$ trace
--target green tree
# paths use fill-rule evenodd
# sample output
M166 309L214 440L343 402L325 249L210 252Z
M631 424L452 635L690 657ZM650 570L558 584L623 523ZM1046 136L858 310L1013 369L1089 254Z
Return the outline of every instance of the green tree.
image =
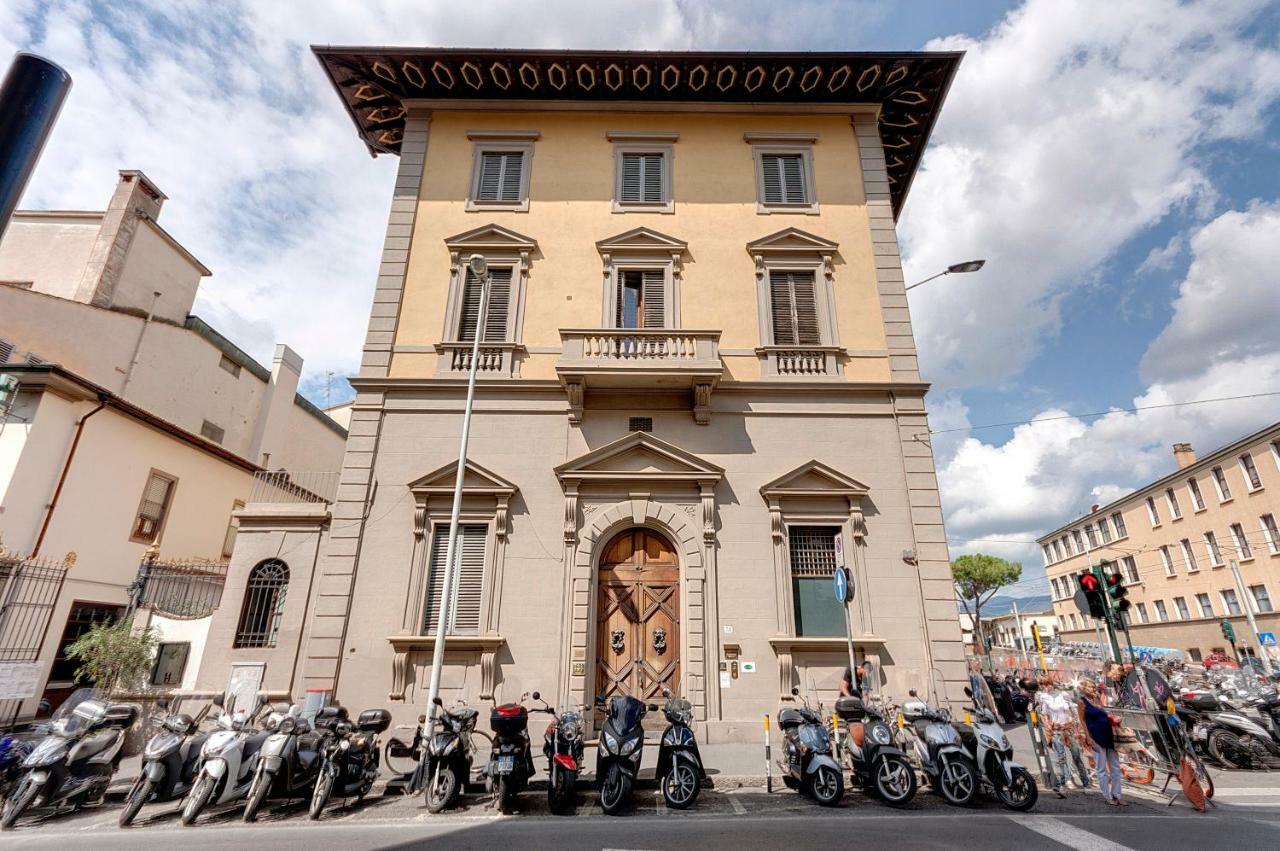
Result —
M973 619L975 655L984 654L981 609L995 594L1000 588L1018 581L1022 571L1021 563L1007 561L998 557L985 554L970 554L959 557L952 562L952 573L958 599L966 612Z
M89 681L94 686L108 692L140 688L151 669L158 640L157 632L151 626L134 633L132 617L108 624L95 624L67 648L66 655L71 659L78 660L77 678Z

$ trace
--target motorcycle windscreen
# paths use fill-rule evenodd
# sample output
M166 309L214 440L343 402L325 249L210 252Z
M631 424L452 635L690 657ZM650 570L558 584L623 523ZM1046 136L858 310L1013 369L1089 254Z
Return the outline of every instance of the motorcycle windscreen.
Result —
M614 699L611 706L612 714L615 720L615 725L618 730L627 730L639 725L646 710L645 704L631 696L619 696Z
M979 673L970 673L969 678L974 703L977 708L986 710L998 716L995 699L984 677Z

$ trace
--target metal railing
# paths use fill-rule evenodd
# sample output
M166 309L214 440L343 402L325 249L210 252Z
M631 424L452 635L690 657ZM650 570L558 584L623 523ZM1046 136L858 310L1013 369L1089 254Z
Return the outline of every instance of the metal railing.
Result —
M255 472L248 503L286 504L331 503L335 500L340 473L332 471L294 472L282 470Z
M220 604L228 568L228 563L200 560L143 560L137 578L130 590L134 607L147 606L160 615L177 619L196 619L208 617Z
M42 559L22 559L0 552L0 665L7 666L9 676L32 683L32 690L26 695L33 698L43 664L39 660L40 649L46 637L54 609L61 591L69 563ZM0 729L16 723L25 697L0 700Z

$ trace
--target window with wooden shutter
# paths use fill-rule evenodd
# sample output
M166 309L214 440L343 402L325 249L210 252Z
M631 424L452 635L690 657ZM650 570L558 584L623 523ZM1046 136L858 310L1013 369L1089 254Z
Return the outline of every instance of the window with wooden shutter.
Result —
M633 204L658 204L665 201L664 155L659 152L622 152L621 157L621 172L619 196L619 202Z
M513 271L512 267L491 267L489 271L490 279L490 295L482 342L503 342L508 340L510 306ZM481 282L468 269L464 284L458 334L458 340L466 342L473 341L479 317L480 301L482 289Z
M481 202L516 203L522 201L523 171L525 162L524 151L485 151L480 154L479 172L475 194L475 200Z
M480 630L481 610L488 528L487 524L461 524L459 528L452 586L450 617L445 630L450 635L478 634ZM427 603L423 626L425 634L435 635L444 582L444 568L450 529L449 524L439 524L434 529L428 569Z
M4 363L10 360L16 347L14 344L0 338L0 363Z
M665 274L661 269L647 270L624 270L619 273L619 284L615 315L617 328L662 328L666 326L666 307Z
M159 537L166 516L171 504L176 480L153 470L148 479L137 514L132 534L132 540L147 543L155 543Z
M821 334L816 302L815 277L813 271L783 270L770 271L770 298L774 344L780 346L807 345L821 345Z
M804 205L810 203L808 188L806 184L806 169L803 155L799 153L791 154L771 154L767 153L760 156L762 200L765 205Z

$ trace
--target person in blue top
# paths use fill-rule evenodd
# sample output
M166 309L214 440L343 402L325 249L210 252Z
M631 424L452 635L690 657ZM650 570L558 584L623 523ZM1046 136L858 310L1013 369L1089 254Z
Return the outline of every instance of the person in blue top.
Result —
M1114 806L1129 806L1121 798L1122 778L1118 753L1115 747L1115 738L1111 715L1102 707L1097 686L1093 681L1085 679L1080 685L1081 697L1079 705L1079 714L1085 733L1086 743L1092 750L1100 789L1107 802Z

